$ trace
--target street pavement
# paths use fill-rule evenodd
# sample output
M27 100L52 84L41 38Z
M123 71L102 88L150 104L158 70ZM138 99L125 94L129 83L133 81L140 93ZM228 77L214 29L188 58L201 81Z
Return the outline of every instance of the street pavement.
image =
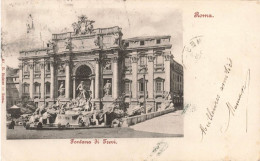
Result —
M138 124L129 127L137 131L151 132L155 133L174 134L183 134L183 115L181 115L181 112L183 111L174 111L176 112L166 114L159 117L154 118Z

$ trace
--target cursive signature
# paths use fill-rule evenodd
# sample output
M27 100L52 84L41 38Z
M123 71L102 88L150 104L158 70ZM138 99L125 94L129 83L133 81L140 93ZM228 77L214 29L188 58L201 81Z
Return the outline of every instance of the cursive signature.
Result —
M225 75L220 87L220 91L217 95L214 102L214 106L212 108L208 108L205 110L207 110L205 114L206 116L207 121L206 122L204 126L201 123L199 127L201 131L202 136L201 141L203 138L203 136L207 134L208 128L210 128L215 114L215 112L217 108L221 97L221 93L224 91L225 87L225 85L229 77L230 71L231 73L232 65L232 61L229 57L228 59L228 63L224 65L224 71Z
M237 99L235 104L234 106L229 103L231 102L226 102L226 106L228 110L228 122L226 127L225 132L228 130L230 121L230 117L232 115L233 117L240 104L240 101L245 92L245 90L248 86L249 88L250 78L250 69L248 69L248 70L245 82L244 83L241 88L240 93L238 95L238 99Z

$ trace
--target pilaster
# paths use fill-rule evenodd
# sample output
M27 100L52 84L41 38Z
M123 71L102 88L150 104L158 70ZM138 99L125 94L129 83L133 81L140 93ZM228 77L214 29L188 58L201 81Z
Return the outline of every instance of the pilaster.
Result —
M65 67L66 65L65 70L66 79L65 82L65 98L68 99L70 98L70 60L68 59L66 60L65 61Z
M148 84L147 84L149 88L147 89L148 93L148 97L149 99L153 99L154 95L154 62L155 56L154 58L153 52L149 52L148 55Z
M23 85L23 66L21 62L19 65L19 98L22 98L23 88L22 89Z
M51 60L50 63L50 78L51 76L50 80L51 78L50 83L50 99L54 99L54 94L55 90L54 92L55 88L55 80L54 76L55 78L54 73L54 67L55 65L53 60Z
M119 98L118 97L118 85L119 87L118 80L118 56L116 56L112 58L113 62L113 82L112 80L113 84L113 91L112 89L113 93L112 92L113 99Z
M40 98L43 99L44 99L45 95L45 66L44 62L40 62L41 77L41 94Z
M138 99L137 98L138 94L137 95L138 89L137 91L138 87L138 83L137 85L138 77L138 59L139 59L136 52L132 55L131 59L132 61L132 90L133 94L132 92L132 99L133 97L134 101Z
M99 58L95 58L96 63L95 66L95 99L99 99L100 97L99 91L100 85L100 78L99 80L100 74L100 66L99 68L100 64L99 66L100 60Z
M29 64L30 72L30 86L29 91L31 100L35 99L33 98L34 84L34 65L32 60Z

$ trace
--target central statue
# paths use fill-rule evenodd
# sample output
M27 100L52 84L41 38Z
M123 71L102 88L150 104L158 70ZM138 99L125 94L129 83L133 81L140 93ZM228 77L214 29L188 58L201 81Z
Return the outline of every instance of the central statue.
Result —
M84 83L84 81L81 81L77 88L77 91L78 89L80 93L79 93L78 97L86 99L86 94L85 96L86 91Z

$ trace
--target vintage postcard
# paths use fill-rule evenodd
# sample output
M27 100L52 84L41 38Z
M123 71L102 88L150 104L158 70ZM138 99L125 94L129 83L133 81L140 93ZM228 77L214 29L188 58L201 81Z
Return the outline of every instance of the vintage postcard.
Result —
M155 1L151 0L143 1L113 0L106 1L82 0L2 0L1 15L1 133L1 157L3 161L16 160L28 161L65 160L86 161L117 160L142 161L159 160L163 161L182 160L260 160L260 48L260 1L211 1Z

